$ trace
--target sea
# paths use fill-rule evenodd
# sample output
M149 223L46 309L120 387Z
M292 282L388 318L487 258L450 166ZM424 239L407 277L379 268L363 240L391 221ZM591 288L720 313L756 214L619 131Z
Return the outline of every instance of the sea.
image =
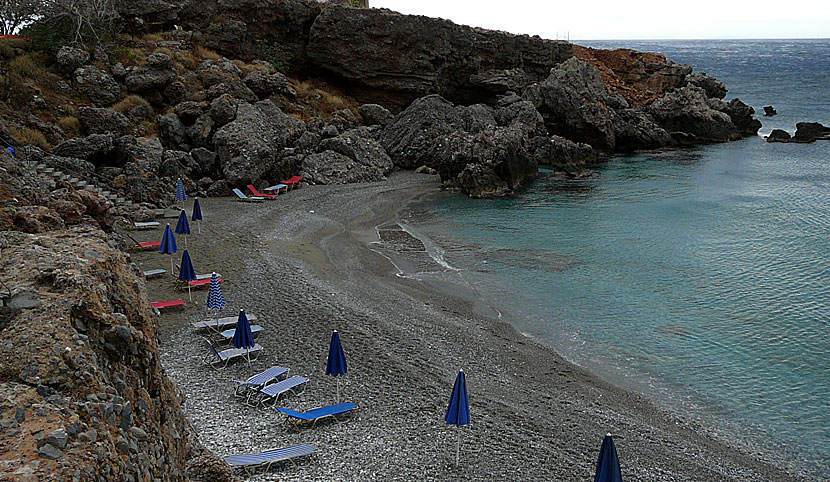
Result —
M830 480L830 141L807 144L766 143L763 136L776 127L794 133L796 122L811 121L830 126L830 40L759 40L585 41L579 44L599 48L625 48L662 53L675 62L689 64L727 83L727 100L737 97L753 107L763 126L758 136L735 142L668 151L615 156L597 165L594 179L562 182L543 170L537 181L513 198L482 200L447 194L414 206L402 217L401 226L423 241L437 266L402 275L463 285L496 316L512 323L516 329L615 384L642 393L663 409L698 421L716 437L809 478ZM775 106L778 115L763 117L763 105Z

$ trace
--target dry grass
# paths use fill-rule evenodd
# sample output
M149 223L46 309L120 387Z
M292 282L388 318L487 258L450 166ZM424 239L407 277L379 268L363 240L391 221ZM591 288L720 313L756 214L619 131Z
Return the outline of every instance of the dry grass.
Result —
M157 123L149 120L146 120L141 123L141 128L142 126L144 132L144 136L159 136L159 127Z
M12 126L9 130L13 138L20 143L24 145L33 145L45 150L49 150L51 146L42 132L26 127L17 128Z
M79 120L74 116L64 116L59 119L58 123L67 135L74 136L78 135L80 131L80 127Z
M111 60L114 62L120 62L126 66L143 66L146 62L146 54L143 49L135 47L123 47L118 50Z
M346 109L356 112L358 106L357 102L336 88L319 79L310 79L300 82L293 81L291 84L297 94L296 105L289 103L277 98L272 99L282 108L298 118L305 121L312 117L318 116L330 121L335 111ZM303 108L296 108L297 104Z
M8 70L11 75L17 75L25 79L33 81L37 84L46 84L49 79L49 75L45 68L45 61L34 54L27 54L14 58L9 64Z
M171 59L175 58L175 53L174 55L173 51L168 48L164 47L158 47L153 50L153 53L162 53L168 55Z
M267 71L267 67L263 65L255 65L246 63L240 60L233 60L233 62L243 73L243 77L254 71Z
M192 71L196 70L201 62L201 59L197 58L193 52L187 51L177 51L175 58L178 64L188 71Z
M160 33L146 33L142 35L141 34L140 40L144 41L145 42L158 42L164 40L164 36Z
M196 45L193 50L194 55L199 58L203 59L214 60L218 60L223 57L216 52L200 45Z
M137 95L129 95L117 103L112 106L111 109L123 114L127 113L131 111L135 108L139 106L144 106L151 110L152 109L148 101L141 97Z

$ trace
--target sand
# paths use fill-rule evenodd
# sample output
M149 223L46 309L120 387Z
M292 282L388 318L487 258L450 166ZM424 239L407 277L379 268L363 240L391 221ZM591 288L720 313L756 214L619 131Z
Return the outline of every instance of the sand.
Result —
M398 230L395 221L411 202L435 195L440 188L436 177L401 172L379 183L338 186L304 186L275 200L254 205L213 198L201 201L205 218L201 235L190 236L188 243L197 273L216 271L224 276L225 317L246 308L264 329L257 339L266 351L250 368L244 361L215 372L201 363L206 349L188 323L204 319L206 290L194 291L194 303L161 314L160 333L162 363L185 397L184 409L206 446L221 456L300 443L316 443L318 451L295 466L286 462L248 480L345 481L382 480L591 480L604 434L614 434L624 479L650 481L759 480L801 480L782 469L726 445L699 425L668 414L637 394L615 386L563 359L551 349L518 334L508 321L491 317L454 286L437 286L397 276L395 262L428 263L417 242ZM350 369L341 384L341 399L358 403L357 417L345 423L330 422L299 434L286 429L275 409L251 408L232 396L231 378L244 378L273 364L291 368L291 374L310 378L305 391L282 399L278 405L301 410L335 402L335 379L324 374L330 336L334 328L340 332ZM472 424L461 429L461 465L455 466L456 427L445 425L443 418L456 374L462 367L467 376ZM170 278L146 281L152 300L187 295L173 290ZM140 269L169 267L169 258L152 252L132 255ZM142 241L161 237L159 231L138 233Z

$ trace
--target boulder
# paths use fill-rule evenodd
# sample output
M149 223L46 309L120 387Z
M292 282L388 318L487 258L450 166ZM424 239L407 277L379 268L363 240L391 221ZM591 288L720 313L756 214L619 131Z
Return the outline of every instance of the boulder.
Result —
M377 104L364 104L358 107L358 112L363 120L363 125L369 126L376 125L385 126L389 124L394 117L389 110Z
M117 101L120 95L120 89L119 85L112 76L104 72L95 66L87 65L74 70L74 80L78 90L87 96L94 105L99 106L107 106L111 105Z
M379 137L381 144L397 166L408 169L413 169L422 165L434 167L431 152L440 140L455 131L461 124L461 117L452 103L437 95L430 95L416 100L408 107L395 117L393 121L384 128Z
M393 162L379 143L371 137L368 131L365 127L349 130L336 137L323 140L319 143L318 151L332 151L342 155L366 167L377 171L377 175L373 175L373 181L382 178L393 168Z
M324 151L306 156L303 162L301 174L304 180L313 184L344 184L362 182L378 181L383 179L383 175L380 170L363 164L337 152L329 150Z
M316 151L321 141L321 136L311 131L307 130L296 140L294 146L305 152L312 152Z
M813 122L800 122L796 124L796 131L793 137L794 140L798 142L812 142L816 140L825 140L830 139L830 127L827 127L819 123Z
M527 101L518 100L496 110L494 115L498 125L507 126L517 122L525 125L529 131L531 136L547 136L547 130L542 115L539 113L531 102Z
M141 67L131 67L127 69L127 74L125 78L125 85L129 91L134 92L161 91L176 78L176 73L172 68L172 62L170 58L167 54L159 53L155 53L148 56L146 60L147 66Z
M535 146L535 150L534 155L539 165L557 166L578 165L583 165L587 162L591 162L595 161L597 157L595 152L591 146L587 144L574 142L559 136L552 136Z
M687 75L686 78L686 82L690 85L702 88L708 97L718 99L723 99L727 93L727 89L724 83L719 81L705 72L699 72Z
M158 117L159 128L161 137L172 145L177 146L186 141L186 128L179 118L175 113L168 113Z
M767 116L773 116L777 114L777 113L776 109L772 106L765 106L763 107L764 111L764 115Z
M114 137L110 134L95 134L82 138L70 139L59 144L53 148L53 153L59 156L82 159L87 160L94 163L98 160L102 160L110 155L114 147Z
M77 48L69 46L63 46L56 52L55 59L58 69L63 72L68 73L74 72L75 70L88 62L91 57L87 51Z
M713 109L708 105L705 91L701 88L693 86L687 86L676 90L667 94L653 103L647 108L647 112L652 116L656 123L672 134L673 138L682 143L719 142L740 139L740 133L727 114Z
M208 105L202 102L186 101L178 104L174 107L173 111L185 125L190 125L204 112Z
M291 88L285 75L278 72L252 71L243 80L244 84L262 100L276 94L286 95L290 98L296 98L296 92Z
M456 177L455 184L461 191L473 197L501 196L512 192L529 180L535 178L538 172L538 166L532 152L526 129L520 124L514 124L508 127L488 127L475 136L468 150L457 153L470 160Z
M229 94L223 94L212 101L210 105L209 114L214 121L214 125L218 128L233 120L236 115L237 101Z
M475 104L468 107L461 106L457 107L461 120L461 128L465 131L471 134L476 134L489 127L495 126L498 124L494 116L494 110L490 107L484 104Z
M740 134L745 137L750 136L756 136L758 131L762 126L761 122L753 117L755 112L753 108L747 105L736 98L729 101L721 111L729 115L732 122L737 128Z
M608 152L613 151L615 144L614 131L611 119L611 112L605 102L607 94L600 72L588 62L580 59L572 58L552 69L549 77L543 81L529 86L523 94L524 100L530 100L543 117L549 132L592 145L596 149Z
M214 126L214 122L211 116L207 112L198 117L194 123L186 129L187 136L190 140L190 144L195 147L210 147L212 137L215 131Z
M615 151L620 152L629 152L639 150L656 149L671 146L674 142L670 133L655 123L647 113L639 109L628 108L615 111L612 118L615 137Z
M237 79L231 79L214 85L209 88L206 93L207 99L211 100L223 95L228 95L235 99L239 99L251 103L256 103L259 99L243 82Z
M766 138L767 142L792 142L792 138L789 133L781 129L774 129Z
M553 66L573 56L573 47L570 43L458 25L448 20L403 14L383 9L361 9L331 5L321 11L312 24L308 35L307 56L313 64L346 80L353 86L357 98L365 102L377 102L386 105L403 106L415 99L430 93L437 93L455 102L474 103L492 97L494 90L502 90L502 84L521 84L525 80L515 81L519 69L523 70L529 81L543 80Z
M80 107L77 111L77 116L82 131L91 134L114 133L123 134L131 131L132 127L132 122L124 115L120 113L106 108L88 107Z
M277 155L282 149L291 145L302 133L304 127L303 122L285 114L270 101L266 100L254 104L240 103L234 120L217 130L213 138L213 142L220 166L226 180L233 186L242 186L257 181L263 173L267 172L278 159Z

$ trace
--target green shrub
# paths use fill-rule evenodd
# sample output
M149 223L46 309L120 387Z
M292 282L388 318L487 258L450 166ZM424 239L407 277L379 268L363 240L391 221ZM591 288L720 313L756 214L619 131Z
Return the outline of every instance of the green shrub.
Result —
M274 68L283 73L287 73L290 64L291 56L280 44L274 41L260 40L257 43L259 54L259 58L272 64Z

